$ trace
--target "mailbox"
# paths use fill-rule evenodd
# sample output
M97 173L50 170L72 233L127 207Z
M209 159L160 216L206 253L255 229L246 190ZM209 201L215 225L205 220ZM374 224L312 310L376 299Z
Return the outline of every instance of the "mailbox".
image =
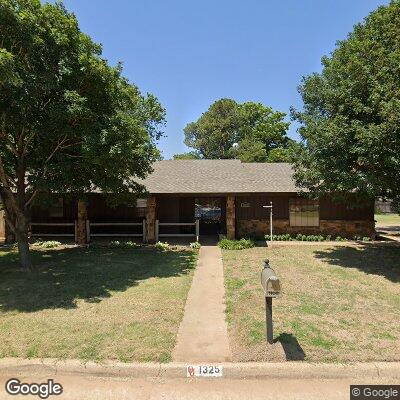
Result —
M274 298L278 297L281 293L281 286L280 281L274 271L269 264L269 260L265 260L263 269L261 273L261 284L263 288L265 297Z
M278 297L281 293L281 286L280 281L274 271L269 264L269 260L265 260L261 274L261 284L264 291L265 302L266 310L266 325L267 341L270 345L274 343L273 336L273 331L272 308L272 299Z

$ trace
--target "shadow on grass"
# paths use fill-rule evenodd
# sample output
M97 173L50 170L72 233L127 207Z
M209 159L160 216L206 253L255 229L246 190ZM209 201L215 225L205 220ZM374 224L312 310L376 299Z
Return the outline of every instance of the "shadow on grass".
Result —
M113 291L123 291L151 277L164 278L185 275L195 266L195 256L193 252L184 250L168 251L158 251L154 249L74 248L66 248L60 250L32 251L33 262L39 269L37 273L27 273L19 268L18 255L15 251L0 250L0 310L8 311L12 310L30 312L46 309L57 308L71 309L76 307L76 301L80 299L94 303L102 301L102 299L110 297Z
M292 334L286 333L282 333L273 342L280 342L284 350L287 361L303 361L305 358L305 354L296 337Z
M364 244L363 246L353 247L338 246L327 250L322 250L314 251L314 255L319 259L332 265L348 268L355 268L368 274L381 275L393 282L400 282L400 246L391 246L375 244Z

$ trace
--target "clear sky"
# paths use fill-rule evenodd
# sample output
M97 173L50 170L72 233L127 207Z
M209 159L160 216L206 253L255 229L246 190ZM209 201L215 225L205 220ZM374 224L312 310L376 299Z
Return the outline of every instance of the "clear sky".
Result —
M159 146L165 158L187 150L183 142L183 129L187 123L196 120L216 99L228 97L240 102L252 100L263 103L279 111L288 112L290 106L301 107L301 100L297 92L301 77L315 71L320 71L320 56L331 53L337 40L344 39L353 26L381 4L388 4L386 0L148 0L65 0L66 7L77 15L81 29L103 45L103 55L113 64L121 60L124 65L124 74L143 91L155 94L166 109L167 117L166 136L160 141ZM296 127L291 125L289 136L296 138Z

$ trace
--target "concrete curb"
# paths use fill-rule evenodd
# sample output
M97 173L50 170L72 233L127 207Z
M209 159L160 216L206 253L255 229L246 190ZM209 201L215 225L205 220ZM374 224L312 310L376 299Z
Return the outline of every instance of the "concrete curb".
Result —
M128 364L108 361L103 363L84 362L77 360L33 359L29 360L8 358L0 360L0 376L6 376L11 377L44 375L50 377L58 374L62 375L95 376L129 378L161 377L166 378L186 378L186 368L189 363L170 363L166 364L148 363L136 363ZM234 379L256 378L287 379L325 379L384 378L400 379L400 362L384 362L341 364L331 364L296 362L268 363L251 362L247 363L214 363L223 365L223 377Z

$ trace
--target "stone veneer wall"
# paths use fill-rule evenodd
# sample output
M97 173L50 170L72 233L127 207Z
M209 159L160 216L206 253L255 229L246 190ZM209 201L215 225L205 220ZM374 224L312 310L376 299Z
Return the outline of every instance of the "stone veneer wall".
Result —
M153 195L153 197L149 197L147 200L146 217L146 222L147 226L146 227L147 230L146 234L146 238L147 242L152 243L156 242L155 241L155 236L156 214L156 199Z
M83 200L78 200L77 209L78 207L77 216L77 241L79 245L85 245L87 242L87 229L86 222L88 218L87 207L87 202Z
M235 197L233 196L227 196L226 201L226 216L227 238L230 239L235 239L236 234L235 232L236 228L235 223L235 218L236 213L235 206Z
M273 222L273 230L274 234L279 234L290 233L295 234L299 233L306 234L319 234L345 237L352 238L355 236L367 236L375 239L375 225L374 221L356 220L346 221L348 220L320 220L320 227L291 227L288 219L275 219ZM261 220L237 220L237 237L256 236L262 237L267 233L269 233L269 221Z

